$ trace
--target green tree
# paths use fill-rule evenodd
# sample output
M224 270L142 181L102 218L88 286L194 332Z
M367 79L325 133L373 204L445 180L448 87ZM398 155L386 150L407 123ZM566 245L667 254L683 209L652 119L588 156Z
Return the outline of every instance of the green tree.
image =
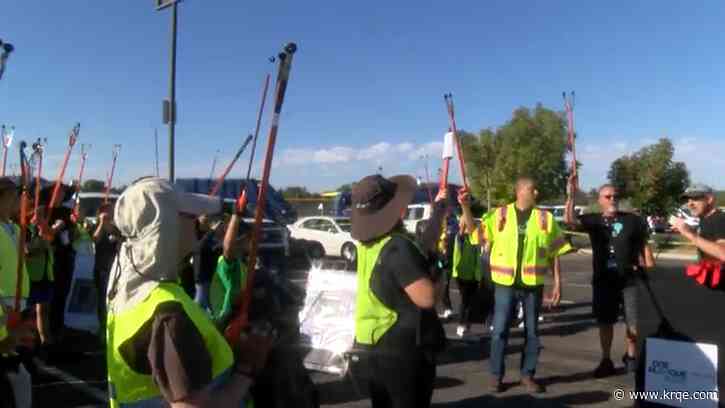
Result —
M285 199L292 198L309 198L314 196L305 187L301 186L289 186L282 190L281 189L281 193Z
M336 189L335 191L342 192L351 192L352 190L352 183L347 183L349 184L344 184Z
M86 192L105 192L105 182L100 180L94 179L89 179L84 182L82 186L81 191Z
M495 203L502 204L514 199L513 183L518 176L530 176L536 181L539 192L539 200L544 201L558 198L564 193L568 172L565 160L566 152L566 133L565 122L561 114L538 104L533 110L522 107L514 111L512 119L496 130L487 129L481 130L477 136L463 133L461 137L471 186L474 196L485 199L485 203L488 208Z
M717 191L716 194L717 205L721 206L725 206L725 191Z
M668 213L679 204L679 197L689 183L689 173L684 163L673 161L674 147L669 139L663 138L656 143L645 147L630 155L626 155L619 158L612 163L608 176L610 183L614 185L622 196L631 200L632 206L647 214L663 215Z

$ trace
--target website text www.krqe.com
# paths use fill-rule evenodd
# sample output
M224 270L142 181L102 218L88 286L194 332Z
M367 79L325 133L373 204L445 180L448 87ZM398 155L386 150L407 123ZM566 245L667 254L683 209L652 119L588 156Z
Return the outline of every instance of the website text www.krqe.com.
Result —
M630 391L618 388L614 390L612 394L615 400L620 401L626 400L655 401L679 401L677 402L702 400L719 401L719 391L677 391L673 390L651 391Z

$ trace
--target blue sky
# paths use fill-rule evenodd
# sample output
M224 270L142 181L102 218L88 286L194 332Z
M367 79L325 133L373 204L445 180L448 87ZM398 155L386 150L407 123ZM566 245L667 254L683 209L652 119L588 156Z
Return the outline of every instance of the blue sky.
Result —
M454 93L459 128L471 130L502 125L517 106L540 103L559 110L562 90L577 90L576 124L584 187L603 183L610 161L666 135L676 143L676 158L686 161L694 179L725 189L725 142L723 138L725 95L725 57L722 51L722 23L725 19L725 3L715 0L692 3L668 1L611 2L535 1L258 2L185 0L179 7L177 176L208 176L215 151L221 149L219 168L229 160L245 135L253 129L263 75L274 67L266 60L291 39L299 44L284 108L271 181L277 186L304 185L315 192L334 187L373 172L381 165L385 174L407 173L424 176L422 156L428 154L431 170L440 166L440 144L447 122L442 93ZM116 185L154 171L153 128L159 128L162 173L166 174L166 127L161 124L161 100L168 95L169 12L154 12L153 1L43 1L5 0L0 8L0 38L17 46L0 85L0 123L16 125L18 138L29 140L46 136L49 140L47 169L53 174L62 155L70 127L77 121L82 122L81 142L91 144L87 177L103 178L109 169L112 144L122 143ZM258 151L265 151L268 126L266 115ZM75 154L68 171L75 176L79 163ZM231 174L241 176L246 169L246 162Z

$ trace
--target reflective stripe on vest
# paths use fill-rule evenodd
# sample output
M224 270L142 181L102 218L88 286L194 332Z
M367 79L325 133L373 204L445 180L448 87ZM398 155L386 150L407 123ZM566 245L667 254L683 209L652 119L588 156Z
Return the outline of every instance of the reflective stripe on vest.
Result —
M18 259L17 252L18 250L16 240L12 238L4 227L0 227L0 298L15 297L17 280L17 275ZM23 265L21 295L22 298L27 298L29 294L29 280L27 272L26 265ZM20 230L18 226L13 224L14 233L16 238L20 236Z
M553 221L550 213L534 208L527 226L525 244L521 266L521 280L525 286L536 286L544 284L544 278L549 270L549 263L548 254L554 253L549 250L554 247L562 248L567 243L559 244L558 239L551 243L547 242L549 238L550 226ZM496 210L496 220L497 230L492 232L493 238L490 261L492 282L505 286L511 286L514 282L517 263L518 241L518 226L516 221L516 211L514 203ZM506 222L510 218L514 222Z
M203 339L212 361L212 378L216 380L232 366L233 356L231 349L224 338L214 326L201 308L188 297L181 287L173 283L161 283L157 288L153 290L147 299L130 309L114 315L111 311L107 316L107 359L110 407L133 406L148 401L158 400L160 396L160 391L150 375L136 372L125 361L120 350L122 344L133 337L153 316L154 312L161 303L168 302L179 302L186 313L197 328Z

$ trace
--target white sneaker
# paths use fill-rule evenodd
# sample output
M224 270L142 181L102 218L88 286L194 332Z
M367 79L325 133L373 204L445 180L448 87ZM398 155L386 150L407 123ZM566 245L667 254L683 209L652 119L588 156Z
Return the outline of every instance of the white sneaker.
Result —
M463 338L467 331L466 327L462 325L459 325L457 328L456 332L458 337L461 338Z
M450 317L453 313L454 312L450 309L445 309L442 314L439 315L440 318L446 319Z
M524 321L521 321L518 326L518 328L524 328L525 326L525 325Z

